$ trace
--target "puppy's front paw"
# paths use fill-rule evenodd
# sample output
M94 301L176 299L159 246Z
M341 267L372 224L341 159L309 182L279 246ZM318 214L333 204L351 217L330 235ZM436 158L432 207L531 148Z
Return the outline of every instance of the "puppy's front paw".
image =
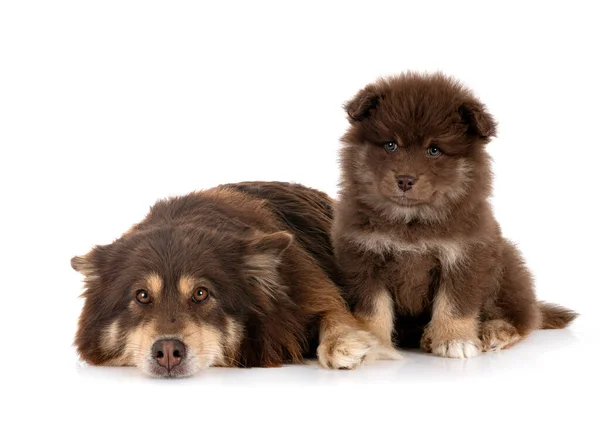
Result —
M343 369L353 369L362 363L371 349L378 345L378 341L376 337L367 331L348 329L324 337L317 350L317 355L320 363L324 368Z
M420 341L420 347L424 352L431 353L432 351L432 340L431 331L428 325L425 329Z
M481 351L481 346L479 340L447 340L431 344L431 352L441 357L454 358L470 358L479 355Z
M454 358L469 358L474 357L480 354L482 349L481 343L478 338L472 339L468 338L462 339L446 339L433 329L431 325L427 325L425 329L420 341L420 346L423 351L437 355L441 357Z

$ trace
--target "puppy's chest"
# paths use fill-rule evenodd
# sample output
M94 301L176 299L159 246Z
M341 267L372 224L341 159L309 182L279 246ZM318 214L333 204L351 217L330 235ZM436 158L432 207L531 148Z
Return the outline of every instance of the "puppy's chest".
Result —
M371 251L385 257L381 271L381 275L394 296L399 313L415 315L424 312L429 311L440 276L455 269L465 259L465 248L464 243L454 241L432 240L417 242L408 242L388 236L382 236L378 238L371 238L371 244L367 246Z
M430 252L424 252L404 251L387 256L382 275L395 300L397 309L401 314L416 315L429 310L439 275L442 270L439 262L435 255Z

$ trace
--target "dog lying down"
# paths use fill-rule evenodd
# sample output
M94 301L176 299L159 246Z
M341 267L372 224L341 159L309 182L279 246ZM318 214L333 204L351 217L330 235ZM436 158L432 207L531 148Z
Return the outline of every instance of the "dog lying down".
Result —
M158 377L185 377L211 366L274 367L287 363L301 363L304 358L317 356L322 367L338 369L353 369L366 359L399 358L399 353L391 347L385 347L352 316L336 286L340 273L335 262L329 235L332 218L332 200L323 193L295 184L251 182L227 185L157 202L143 221L134 226L113 243L94 247L88 254L71 259L72 267L85 276L84 304L75 341L79 355L93 365L136 366L146 374Z

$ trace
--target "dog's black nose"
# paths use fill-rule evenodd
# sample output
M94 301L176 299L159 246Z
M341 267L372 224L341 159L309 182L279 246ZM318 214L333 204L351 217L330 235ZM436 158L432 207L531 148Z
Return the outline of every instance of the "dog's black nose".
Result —
M155 342L152 348L152 354L159 365L165 368L169 371L174 367L180 364L185 357L186 351L185 345L177 339L164 339Z
M414 177L406 175L402 175L397 178L398 180L398 184L400 189L405 192L411 189L415 183L416 182Z

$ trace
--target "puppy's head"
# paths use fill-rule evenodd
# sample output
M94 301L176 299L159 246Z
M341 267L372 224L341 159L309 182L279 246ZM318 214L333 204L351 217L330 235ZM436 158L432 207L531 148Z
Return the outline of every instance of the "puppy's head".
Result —
M138 366L145 374L160 377L184 377L213 365L235 365L244 330L244 320L253 313L266 311L278 293L277 268L283 252L291 243L291 235L283 232L267 235L257 234L244 238L230 234L207 231L192 227L177 227L165 226L127 234L111 244L96 247L86 255L71 259L72 267L85 276L84 308L80 317L75 343L82 358L93 364Z
M453 207L462 202L471 200L475 197L484 198L489 194L489 171L488 158L483 147L496 132L496 124L484 106L474 95L455 80L441 74L404 73L398 76L380 80L367 86L345 105L351 127L342 139L344 146L342 152L343 184L352 189L355 195L388 216L407 219L439 220Z

